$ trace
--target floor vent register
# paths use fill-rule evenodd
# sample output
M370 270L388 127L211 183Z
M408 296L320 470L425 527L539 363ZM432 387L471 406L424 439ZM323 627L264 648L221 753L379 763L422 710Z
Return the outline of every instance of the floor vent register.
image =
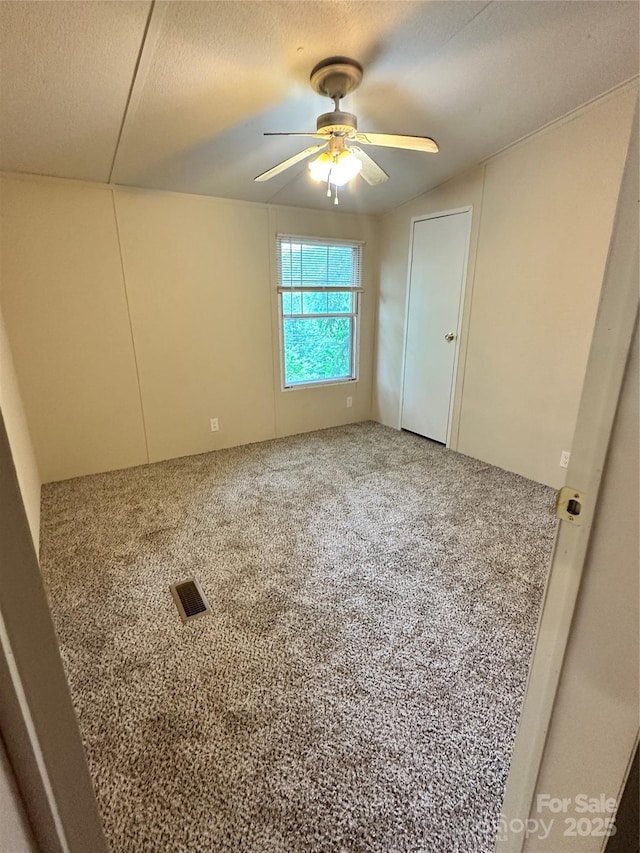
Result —
M211 612L211 608L203 591L197 579L193 577L171 586L170 590L176 606L183 623L199 618L206 615Z

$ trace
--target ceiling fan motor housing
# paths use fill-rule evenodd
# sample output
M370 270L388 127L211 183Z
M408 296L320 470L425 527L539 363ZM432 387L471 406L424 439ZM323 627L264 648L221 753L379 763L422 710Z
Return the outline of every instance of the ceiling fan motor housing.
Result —
M350 113L339 111L334 111L317 116L317 132L329 135L333 133L340 135L348 135L357 129L357 119L355 115Z

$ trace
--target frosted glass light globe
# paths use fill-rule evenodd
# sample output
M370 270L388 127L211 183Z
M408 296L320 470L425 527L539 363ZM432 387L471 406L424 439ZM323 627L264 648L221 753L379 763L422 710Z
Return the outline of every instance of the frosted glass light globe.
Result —
M329 152L324 152L309 164L309 170L312 178L319 182L328 182L333 185L339 187L343 186L358 174L362 167L362 162L349 151L345 150L332 156Z

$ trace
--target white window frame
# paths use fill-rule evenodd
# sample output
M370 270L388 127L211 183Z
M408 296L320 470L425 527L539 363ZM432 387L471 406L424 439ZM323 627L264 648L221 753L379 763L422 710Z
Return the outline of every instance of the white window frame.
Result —
M289 391L349 383L358 381L359 365L361 296L363 292L362 279L363 248L364 242L360 241L302 235L277 234L276 244L277 270L278 315L280 354L281 391ZM286 384L285 361L284 319L332 318L351 318L351 371L349 376L330 379L309 380ZM297 243L327 247L336 246L348 246L358 251L358 258L356 284L352 286L303 286L285 285L282 280L281 257L281 244L288 241ZM349 293L353 295L353 309L351 313L344 312L316 314L284 314L283 294L302 293L316 293L320 292Z

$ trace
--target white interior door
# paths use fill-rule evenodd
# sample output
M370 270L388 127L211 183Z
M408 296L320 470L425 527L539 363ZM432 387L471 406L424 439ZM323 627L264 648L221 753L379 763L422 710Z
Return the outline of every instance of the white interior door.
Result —
M443 443L447 441L448 427L451 407L461 305L461 297L467 257L471 215L470 210L416 221L413 225L412 253L410 270L401 427Z

